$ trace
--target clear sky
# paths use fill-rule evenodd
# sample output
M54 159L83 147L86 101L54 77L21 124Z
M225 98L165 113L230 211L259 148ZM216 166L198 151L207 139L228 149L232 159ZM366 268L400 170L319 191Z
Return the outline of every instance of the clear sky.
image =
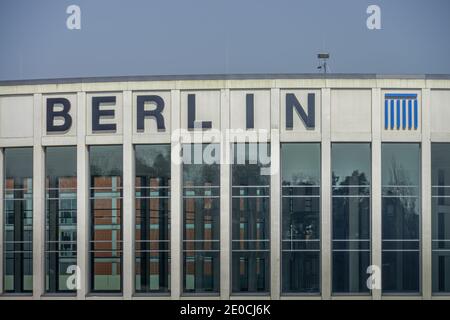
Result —
M108 76L208 74L263 73L316 73L318 51L330 51L330 72L337 73L421 74L427 73L450 74L450 0L146 0L38 0L0 0L0 80ZM81 7L81 30L68 30L66 26L66 9L71 3ZM381 7L381 30L370 30L366 27L367 7L373 3Z

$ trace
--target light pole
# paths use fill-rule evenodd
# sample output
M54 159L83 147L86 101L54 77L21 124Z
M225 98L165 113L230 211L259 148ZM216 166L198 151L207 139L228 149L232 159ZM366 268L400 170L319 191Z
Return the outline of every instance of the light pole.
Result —
M318 69L322 69L324 74L328 73L327 72L327 60L328 60L330 56L329 53L319 53L317 56L320 61L319 60L320 65L316 68Z

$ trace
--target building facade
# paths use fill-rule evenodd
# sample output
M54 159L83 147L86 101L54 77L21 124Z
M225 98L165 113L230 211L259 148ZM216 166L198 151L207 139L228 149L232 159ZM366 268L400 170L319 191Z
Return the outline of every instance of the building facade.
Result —
M302 75L220 76L152 77L0 82L0 257L0 299L399 299L450 299L450 122L450 76Z

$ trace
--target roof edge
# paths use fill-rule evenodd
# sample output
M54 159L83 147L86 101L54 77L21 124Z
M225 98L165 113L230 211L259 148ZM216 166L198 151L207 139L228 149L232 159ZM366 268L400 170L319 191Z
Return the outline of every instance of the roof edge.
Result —
M18 80L0 80L0 86L29 85L52 84L90 83L99 82L117 82L140 81L164 81L187 80L262 80L285 79L415 79L450 80L450 74L375 74L353 73L334 73L330 74L308 73L278 74L208 74L186 75L146 75L124 76L75 77L67 78L30 79Z

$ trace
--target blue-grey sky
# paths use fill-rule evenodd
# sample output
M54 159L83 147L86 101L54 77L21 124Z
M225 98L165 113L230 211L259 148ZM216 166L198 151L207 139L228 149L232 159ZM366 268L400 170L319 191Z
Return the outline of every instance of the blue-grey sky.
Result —
M0 0L0 80L108 76L210 74L261 73L316 73L318 63L315 55L320 51L331 52L330 72L337 73L422 74L427 73L450 74L450 0L177 0L69 0L41 0L37 1L15 0ZM66 9L71 3L81 7L81 30L68 30L66 26ZM366 26L367 8L371 3L381 7L381 30L368 30Z

